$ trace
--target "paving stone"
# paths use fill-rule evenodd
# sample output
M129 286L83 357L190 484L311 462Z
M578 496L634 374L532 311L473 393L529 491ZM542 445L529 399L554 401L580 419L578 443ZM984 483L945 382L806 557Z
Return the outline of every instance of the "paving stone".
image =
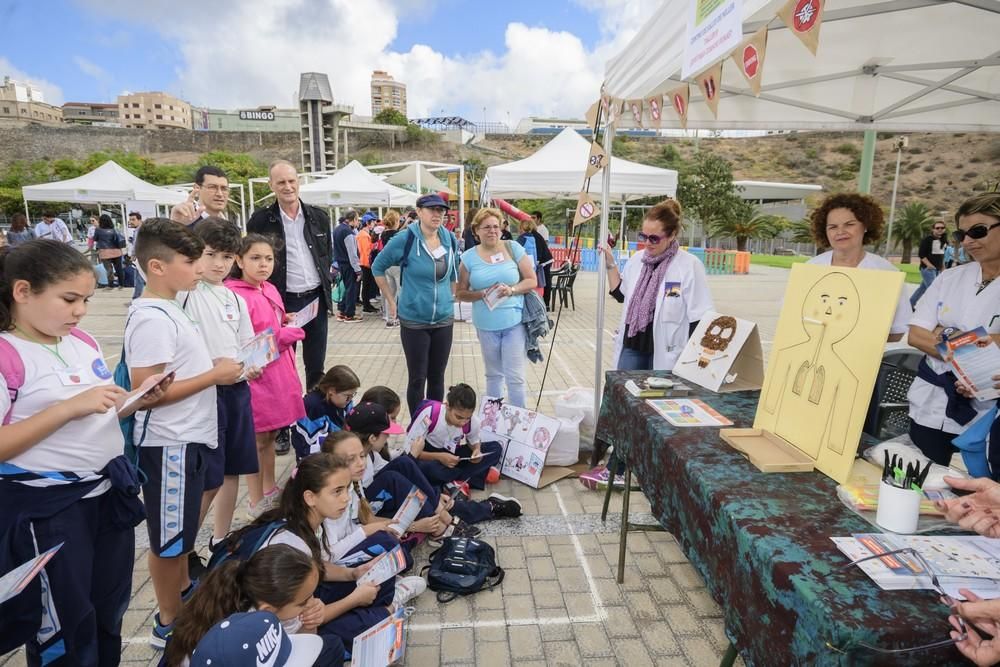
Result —
M567 641L573 639L571 621L565 608L551 608L547 609L539 609L538 614L540 631L543 642L558 641Z
M669 567L670 576L683 588L688 589L704 587L704 582L691 564L672 564Z
M710 595L707 589L703 588L684 591L691 606L695 609L699 616L706 617L722 617L722 610Z
M653 542L653 550L662 561L667 564L674 563L687 563L688 559L679 545L671 537L669 541L657 542Z
M505 546L497 550L498 565L506 570L523 569L527 568L527 563L525 555L525 550L519 545L514 546Z
M633 554L654 552L653 546L648 537L649 532L637 532L629 533L628 542L628 548Z
M408 645L419 646L431 645L435 646L439 646L441 642L441 631L439 627L416 627L409 630L407 636ZM422 624L415 624L416 625L424 626L426 624Z
M600 599L605 606L609 606L621 604L623 600L622 592L620 587L614 579L599 579L594 582Z
M476 663L477 667L509 667L511 662L509 647L505 637L505 641L477 642L476 653Z
M507 642L507 635L506 614L501 610L488 610L486 611L477 611L476 618L475 636L477 645L484 642Z
M650 594L645 592L628 592L624 595L626 605L629 609L634 619L641 622L660 619L660 605L654 602Z
M643 641L650 652L655 655L678 655L681 651L680 646L670 626L664 622L651 622L649 623L642 623L640 629Z
M676 635L688 635L700 633L701 627L697 617L687 605L670 605L662 608L663 617L668 623Z
M503 587L501 586L490 590L484 590L477 593L472 597L474 607L477 611L488 610L501 610L504 608L503 597Z
M417 667L425 665L436 665L441 664L441 648L438 644L431 646L418 646L408 647L406 651L406 664Z
M528 571L530 576L533 581L556 578L556 571L554 563L550 557L547 556L543 557L528 557Z
M595 554L601 552L601 546L598 540L598 536L591 534L589 535L579 535L578 540L583 550L584 554ZM615 538L613 543L617 544L617 538Z
M534 658L544 658L540 633L538 626L511 626L508 630L511 657L520 664L520 660Z
M446 604L440 605L441 609L442 623L459 623L467 621L472 615L472 609L471 600L467 597L459 597Z
M610 637L618 639L618 638L637 637L639 634L637 627L626 607L610 607L605 610L607 614L607 619L605 622Z
M502 594L505 598L511 595L526 595L531 593L531 580L528 575L526 568L525 570L516 570L506 572L505 578L500 587Z
M514 595L505 597L505 610L508 618L519 621L536 618L536 611L533 598L529 595Z
M549 546L545 537L525 537L522 541L525 554L530 557L533 556L548 556L549 552Z
M590 590L590 586L585 573L581 567L566 567L559 569L557 573L559 584L564 592L582 592Z
M640 554L635 556L635 562L639 572L644 576L661 576L667 572L665 566L655 554L651 553L647 554Z
M628 667L640 667L651 666L654 664L644 644L640 641L614 641L613 646L614 652L619 661L619 663Z
M549 667L578 667L581 663L580 654L575 642L571 641L556 641L554 642L548 642L543 645L545 653L546 662Z
M555 580L532 581L532 594L536 608L551 608L564 606L563 595L559 581Z
M550 539L550 548L552 560L557 568L565 567L578 566L580 562L575 546L571 544L552 544Z
M686 599L683 593L674 581L668 577L662 577L658 578L651 578L648 582L649 589L656 600L661 603L674 603L682 601Z
M571 627L580 652L584 658L600 657L613 655L613 651L604 628L601 624L589 624L576 623ZM591 664L588 660L587 665Z
M441 642L441 664L467 664L475 661L474 633L464 628L442 630Z
M708 640L702 637L681 637L679 640L685 655L692 664L698 667L717 667L722 656L722 652L715 649Z

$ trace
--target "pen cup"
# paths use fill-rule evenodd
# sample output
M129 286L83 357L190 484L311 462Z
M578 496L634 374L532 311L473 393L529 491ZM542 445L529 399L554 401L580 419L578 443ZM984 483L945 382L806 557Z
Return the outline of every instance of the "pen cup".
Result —
M892 532L904 534L911 534L916 531L918 524L921 499L921 494L909 488L900 488L883 481L880 484L876 518L876 523L881 527Z

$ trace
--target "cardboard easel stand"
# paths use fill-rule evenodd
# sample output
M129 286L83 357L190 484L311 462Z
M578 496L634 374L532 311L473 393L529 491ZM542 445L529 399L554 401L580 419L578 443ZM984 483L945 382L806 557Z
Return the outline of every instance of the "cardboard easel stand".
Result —
M762 429L748 428L720 429L720 436L726 443L747 456L750 462L762 472L767 473L812 472L815 463L808 455L796 448L778 435Z

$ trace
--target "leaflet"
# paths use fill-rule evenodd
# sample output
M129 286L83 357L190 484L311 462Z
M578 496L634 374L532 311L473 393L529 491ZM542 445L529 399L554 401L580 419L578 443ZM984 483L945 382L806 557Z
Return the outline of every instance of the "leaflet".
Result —
M404 535L417 516L419 512L427 500L427 496L414 485L411 489L394 516L390 527L400 536Z
M244 364L244 368L255 368L262 369L279 357L276 339L272 328L268 328L245 344L238 353L236 360Z
M169 373L161 373L155 374L147 378L133 394L126 399L116 411L119 414L124 413L132 405L146 396L159 386L169 380L173 379L176 373L172 371Z
M501 284L497 283L489 288L484 292L483 299L484 302L490 311L494 310L502 302L510 297L501 291Z
M21 593L32 580L45 566L62 546L64 542L51 548L12 570L0 578L0 603L6 602Z
M391 550L382 554L373 560L371 568L357 579L357 584L368 583L379 585L390 579L403 570L406 566L406 557L400 544Z
M1000 397L1000 391L994 388L993 376L1000 374L1000 350L984 327L977 328L952 336L949 340L939 343L936 347L943 358L950 358L956 377L973 390L976 399L982 401L993 400Z
M292 316L287 326L301 328L313 320L318 315L319 305L319 299L318 297L303 308L295 313L291 313Z
M385 667L402 661L405 655L406 633L405 609L400 608L393 614L363 633L356 636L353 642L351 663L352 667Z

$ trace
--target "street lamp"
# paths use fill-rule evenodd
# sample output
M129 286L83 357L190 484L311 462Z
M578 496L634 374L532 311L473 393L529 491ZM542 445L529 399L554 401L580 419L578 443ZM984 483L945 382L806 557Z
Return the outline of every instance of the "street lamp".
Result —
M889 218L886 242L886 258L891 251L892 231L895 211L897 192L901 161L902 150L908 146L908 137L901 136L896 138L893 145L897 152L897 160L891 198Z

